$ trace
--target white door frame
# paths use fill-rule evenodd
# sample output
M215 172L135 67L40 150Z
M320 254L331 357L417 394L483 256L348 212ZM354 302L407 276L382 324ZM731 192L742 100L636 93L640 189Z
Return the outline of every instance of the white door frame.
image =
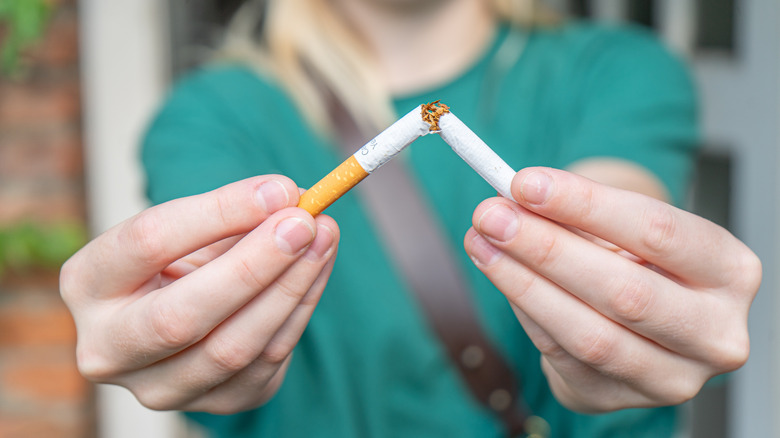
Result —
M143 181L138 160L140 138L169 81L167 54L169 41L166 1L157 0L80 0L81 81L82 87L88 211L92 234L98 234L141 210L147 205L143 192ZM125 438L166 438L181 436L182 427L176 414L155 412L142 407L127 389L106 385L97 385L98 437Z

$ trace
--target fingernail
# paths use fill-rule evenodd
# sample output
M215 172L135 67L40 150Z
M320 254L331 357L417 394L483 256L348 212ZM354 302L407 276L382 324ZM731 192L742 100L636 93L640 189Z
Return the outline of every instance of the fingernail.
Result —
M550 190L553 182L549 175L540 171L535 171L526 176L521 185L521 196L528 204L541 205L548 201L551 190Z
M480 235L476 234L472 240L472 244L470 250L471 257L475 264L488 266L496 262L501 258L502 254L498 249L491 244Z
M281 182L274 180L270 180L260 185L256 192L257 201L266 213L273 213L287 206L289 202L289 198L285 187Z
M293 255L299 252L312 242L315 236L314 230L308 223L299 218L292 217L284 220L277 225L275 238L277 245L282 252Z
M314 241L307 251L304 257L311 261L319 261L326 255L335 239L335 236L332 230L328 227L324 225L319 225L317 229L317 235Z
M518 228L518 221L516 213L508 207L498 204L491 207L483 213L479 220L477 225L481 233L502 242L511 240L517 232Z

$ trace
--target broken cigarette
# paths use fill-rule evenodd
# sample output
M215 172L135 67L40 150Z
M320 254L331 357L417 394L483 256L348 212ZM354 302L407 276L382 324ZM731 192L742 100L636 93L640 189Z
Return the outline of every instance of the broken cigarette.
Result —
M516 172L502 159L478 136L450 111L441 116L439 123L441 129L439 133L443 140L468 164L501 195L508 199L513 199L511 192L511 184Z
M444 141L485 180L504 197L512 199L510 187L515 171L509 166L482 140L450 111L448 105L441 104L438 100L418 107L408 113L370 141L308 190L302 194L298 205L314 216L320 213L370 174L399 153L416 139L430 133L439 133Z
M429 133L431 125L421 119L422 104L397 121L362 147L330 173L301 195L298 206L304 209L314 216L320 213L370 174L399 153L416 139Z

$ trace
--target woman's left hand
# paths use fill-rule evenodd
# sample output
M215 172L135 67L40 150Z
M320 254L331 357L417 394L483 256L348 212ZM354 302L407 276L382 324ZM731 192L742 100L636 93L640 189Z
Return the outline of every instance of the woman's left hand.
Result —
M585 412L599 412L627 408L679 404L693 397L711 377L737 369L746 362L749 350L747 322L749 308L761 282L761 264L755 254L726 230L702 218L646 196L600 184L568 172L546 168L528 168L517 173L511 189L517 203L499 197L484 201L474 212L473 225L465 237L465 248L476 264L507 297L521 324L542 354L542 366L554 394L566 407Z

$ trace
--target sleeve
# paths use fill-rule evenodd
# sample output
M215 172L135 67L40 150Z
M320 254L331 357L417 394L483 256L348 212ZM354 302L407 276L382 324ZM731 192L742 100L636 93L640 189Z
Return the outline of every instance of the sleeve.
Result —
M146 188L148 199L156 204L176 198L205 192L253 175L247 163L247 155L253 143L251 136L238 121L237 112L225 98L225 92L221 87L235 86L235 82L231 80L229 72L199 72L181 81L172 91L151 123L143 140L141 152L141 160L146 176Z
M559 160L564 167L584 158L605 157L625 159L641 165L659 178L665 185L674 203L679 205L684 200L698 143L697 98L691 78L684 63L669 52L648 32L632 28L612 28L600 32L587 38L572 65L571 72L577 95L565 123L568 133Z

